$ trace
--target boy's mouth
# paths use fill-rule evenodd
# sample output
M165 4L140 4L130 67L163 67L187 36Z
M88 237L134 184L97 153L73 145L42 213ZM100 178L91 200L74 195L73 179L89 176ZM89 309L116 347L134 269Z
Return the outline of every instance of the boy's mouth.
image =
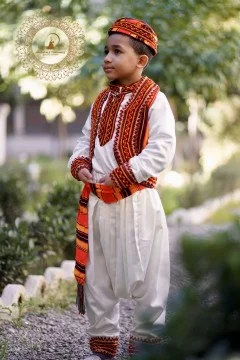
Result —
M115 69L112 67L104 67L104 71L106 72L110 72L111 71Z

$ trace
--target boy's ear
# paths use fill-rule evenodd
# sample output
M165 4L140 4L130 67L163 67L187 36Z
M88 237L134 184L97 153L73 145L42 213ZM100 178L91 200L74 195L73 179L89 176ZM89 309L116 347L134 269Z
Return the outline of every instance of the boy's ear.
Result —
M146 67L149 61L149 60L147 55L139 55L138 67L142 68Z

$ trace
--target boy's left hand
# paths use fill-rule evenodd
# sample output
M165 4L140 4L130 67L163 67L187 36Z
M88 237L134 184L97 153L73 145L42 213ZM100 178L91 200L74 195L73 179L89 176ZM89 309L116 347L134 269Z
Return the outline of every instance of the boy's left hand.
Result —
M102 177L98 182L102 184L110 186L114 186L114 184L111 179L109 175Z

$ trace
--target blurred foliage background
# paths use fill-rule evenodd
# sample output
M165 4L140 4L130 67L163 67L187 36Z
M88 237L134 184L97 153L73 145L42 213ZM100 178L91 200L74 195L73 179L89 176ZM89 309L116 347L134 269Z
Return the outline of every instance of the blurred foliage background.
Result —
M6 136L6 130L1 124L7 117L2 109L7 104L10 111L31 101L37 104L37 111L49 122L59 123L57 136L68 138L68 125L76 119L78 110L88 109L101 89L108 84L101 66L108 28L117 17L127 16L141 18L153 27L159 38L158 53L146 70L146 75L158 83L168 98L176 119L177 149L173 166L162 173L159 179L158 188L167 216L180 208L186 209L199 206L211 198L219 198L219 208L206 222L218 224L232 223L240 207L240 200L235 200L221 206L221 197L240 189L240 156L239 141L240 119L240 2L236 0L164 0L135 1L83 0L54 0L49 3L33 0L1 0L0 6L0 220L0 293L8 282L23 283L29 273L42 274L46 266L57 266L65 259L74 259L75 235L75 217L81 185L71 179L67 169L67 160L71 151L65 147L61 149L59 158L43 155L22 154L20 148L17 157L4 156ZM239 293L239 225L238 221L228 231L207 239L183 239L183 260L192 283L180 291L173 306L173 315L165 334L174 340L162 347L159 355L151 354L149 348L144 359L213 360L230 359L230 354L239 349L234 339L239 337ZM73 75L58 81L40 81L33 72L27 73L17 58L15 43L19 28L25 19L37 13L59 17L70 16L81 25L85 33L85 51L78 71Z

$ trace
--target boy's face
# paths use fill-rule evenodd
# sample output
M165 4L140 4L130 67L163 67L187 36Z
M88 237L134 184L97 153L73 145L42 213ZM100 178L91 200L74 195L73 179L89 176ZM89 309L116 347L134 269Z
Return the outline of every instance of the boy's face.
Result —
M107 43L105 47L105 56L103 66L103 68L107 76L110 81L117 80L117 82L123 85L129 85L134 82L138 80L139 74L141 75L142 67L140 64L140 57L131 46L129 41L129 37L118 33L109 36Z

